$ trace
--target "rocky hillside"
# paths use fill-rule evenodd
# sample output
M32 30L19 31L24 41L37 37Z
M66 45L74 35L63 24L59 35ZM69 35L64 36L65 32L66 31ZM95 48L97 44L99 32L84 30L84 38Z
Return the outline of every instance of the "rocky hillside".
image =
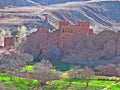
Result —
M50 22L53 23L51 24L56 26L56 24L55 23L60 20L66 20L72 23L74 23L78 20L89 21L96 32L98 32L102 31L106 29L117 30L115 31L119 30L120 20L119 16L120 14L120 1L101 1L95 2L91 1L91 2L89 1L85 1L87 2L77 2L62 4L52 6L55 8L51 10L50 9L48 13L50 16L49 20L54 22ZM51 19L52 17L52 20Z
M67 42L69 46L63 48L59 48L58 44L57 43L59 39L57 34L48 33L44 33L47 31L42 32L40 29L39 31L34 33L28 37L27 43L26 45L26 49L25 51L31 54L36 58L40 58L44 57L52 61L63 61L71 63L78 63L84 65L88 64L88 65L92 66L103 63L105 64L106 62L113 63L120 63L120 32L116 33L112 31L104 31L96 35L90 36L81 35L77 35L68 41ZM49 44L48 40L49 42L50 40L52 44ZM47 51L46 49L47 47Z
M66 20L72 23L73 24L77 22L78 20L89 21L91 25L96 33L106 30L110 29L115 31L119 31L120 20L119 15L120 17L120 1L85 1L83 2L73 2L61 4L47 6L21 7L0 9L0 24L1 28L5 28L5 29L9 27L12 28L16 26L16 27L20 25L24 25L28 27L30 29L34 28L38 28L44 25L50 29L58 28L58 22L61 20ZM45 19L44 14L48 14L48 20L46 23Z
M39 4L30 0L0 0L0 8L7 7L12 7L21 6L19 7L26 6L34 6L39 5Z
M32 6L45 5L57 4L62 3L69 2L82 1L87 1L85 0L1 0L0 2L0 6L1 8L8 7L13 7L20 6L18 7L28 6Z
M32 1L45 5L56 4L69 2L82 1L88 1L86 0L32 0Z

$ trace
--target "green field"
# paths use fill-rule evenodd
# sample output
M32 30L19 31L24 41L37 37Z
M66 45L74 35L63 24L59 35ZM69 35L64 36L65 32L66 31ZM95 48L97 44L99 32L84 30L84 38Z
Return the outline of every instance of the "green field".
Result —
M67 79L65 80L56 80L51 82L47 82L47 85L42 89L39 88L38 90L86 90L85 87L86 84L85 81L81 80L73 80L71 86L69 80ZM23 79L21 80L15 77L14 77L12 81L11 81L9 76L4 74L0 74L0 83L5 85L6 89L7 90L14 90L12 89L13 87L17 88L15 90L28 90L32 88L38 84L38 81L36 80L31 80ZM102 89L115 83L115 81L101 80L91 80L89 84L89 86L87 90L102 90ZM120 85L117 85L113 87L109 90L118 90L120 89Z
M36 80L29 80L24 78L20 79L16 77L13 77L12 81L11 79L8 75L4 74L0 74L0 84L4 85L5 86L5 90L14 90L12 89L14 86L15 90L26 90L31 88L38 84L38 81Z
M85 87L86 84L85 81L81 80L73 80L71 86L69 80L57 80L59 81L54 81L50 83L50 85L45 87L44 90L86 90ZM91 80L89 84L89 86L87 90L101 90L106 87L115 83L115 81L111 81L97 80ZM119 88L115 87L117 88L113 90L119 90Z
M117 86L113 86L110 90L120 90L120 85L115 85Z

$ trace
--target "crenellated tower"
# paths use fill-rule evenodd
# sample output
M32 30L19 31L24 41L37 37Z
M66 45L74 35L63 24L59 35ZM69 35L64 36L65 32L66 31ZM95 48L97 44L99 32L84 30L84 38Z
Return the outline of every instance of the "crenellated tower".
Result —
M71 38L76 35L80 35L83 34L87 36L93 35L93 31L94 30L90 29L90 25L89 22L78 21L75 25L71 25L68 21L60 21L59 24L59 28L60 32L59 37L59 45L60 47L64 47L69 40Z

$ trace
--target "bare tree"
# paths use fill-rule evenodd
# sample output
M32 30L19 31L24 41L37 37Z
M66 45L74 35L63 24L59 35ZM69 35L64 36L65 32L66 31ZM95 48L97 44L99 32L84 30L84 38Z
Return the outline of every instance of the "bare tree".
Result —
M25 38L20 38L19 41L19 43L16 43L19 45L16 45L18 50L22 52L20 53L24 53L26 47L26 43L27 37L23 37Z
M81 78L86 81L86 89L88 87L90 79L94 76L94 72L90 69L87 67L82 71L81 72Z
M77 66L78 67L74 67L68 71L67 72L70 83L71 86L73 80L75 79L79 79L81 76L81 70L83 69L81 69Z
M13 56L9 55L4 55L4 56L1 61L1 67L3 70L4 71L11 77L11 81L12 80L12 76L14 76L15 75L17 70L19 69L17 67L16 69L16 64L17 64L15 60L13 59L14 55Z
M68 71L67 72L70 84L71 86L73 79L77 78L77 74L76 76L77 71L78 70L76 70L73 68Z
M22 54L11 53L7 54L4 54L3 58L1 59L1 63L0 67L1 73L2 71L7 73L11 78L12 81L12 77L18 75L20 73L20 69L25 66L26 66L27 61L28 62L31 62L33 58L32 57L31 55L27 54Z
M5 87L5 85L0 83L0 90L6 90Z
M42 87L46 85L46 81L52 81L50 80L60 79L59 73L56 72L56 73L51 72L52 67L53 68L51 63L47 60L43 60L40 62L35 64L35 66L34 77L39 80L40 84L41 85L38 85Z

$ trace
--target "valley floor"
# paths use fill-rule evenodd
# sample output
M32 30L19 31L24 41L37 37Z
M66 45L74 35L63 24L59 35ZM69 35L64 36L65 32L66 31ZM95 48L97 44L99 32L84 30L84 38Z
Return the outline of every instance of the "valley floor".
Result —
M85 81L76 79L72 80L71 84L70 85L70 80L68 79L60 80L56 80L49 82L47 82L46 86L42 87L44 88L37 87L39 88L34 87L38 84L38 81L36 80L29 80L24 78L20 79L18 77L14 77L11 81L10 78L8 75L4 74L0 74L0 88L3 88L3 90L119 90L120 88L120 83L116 83L115 80L91 80L89 84L89 87L86 89L85 87L86 83ZM107 88L108 86L112 86L110 85L114 85L108 89L104 89Z

